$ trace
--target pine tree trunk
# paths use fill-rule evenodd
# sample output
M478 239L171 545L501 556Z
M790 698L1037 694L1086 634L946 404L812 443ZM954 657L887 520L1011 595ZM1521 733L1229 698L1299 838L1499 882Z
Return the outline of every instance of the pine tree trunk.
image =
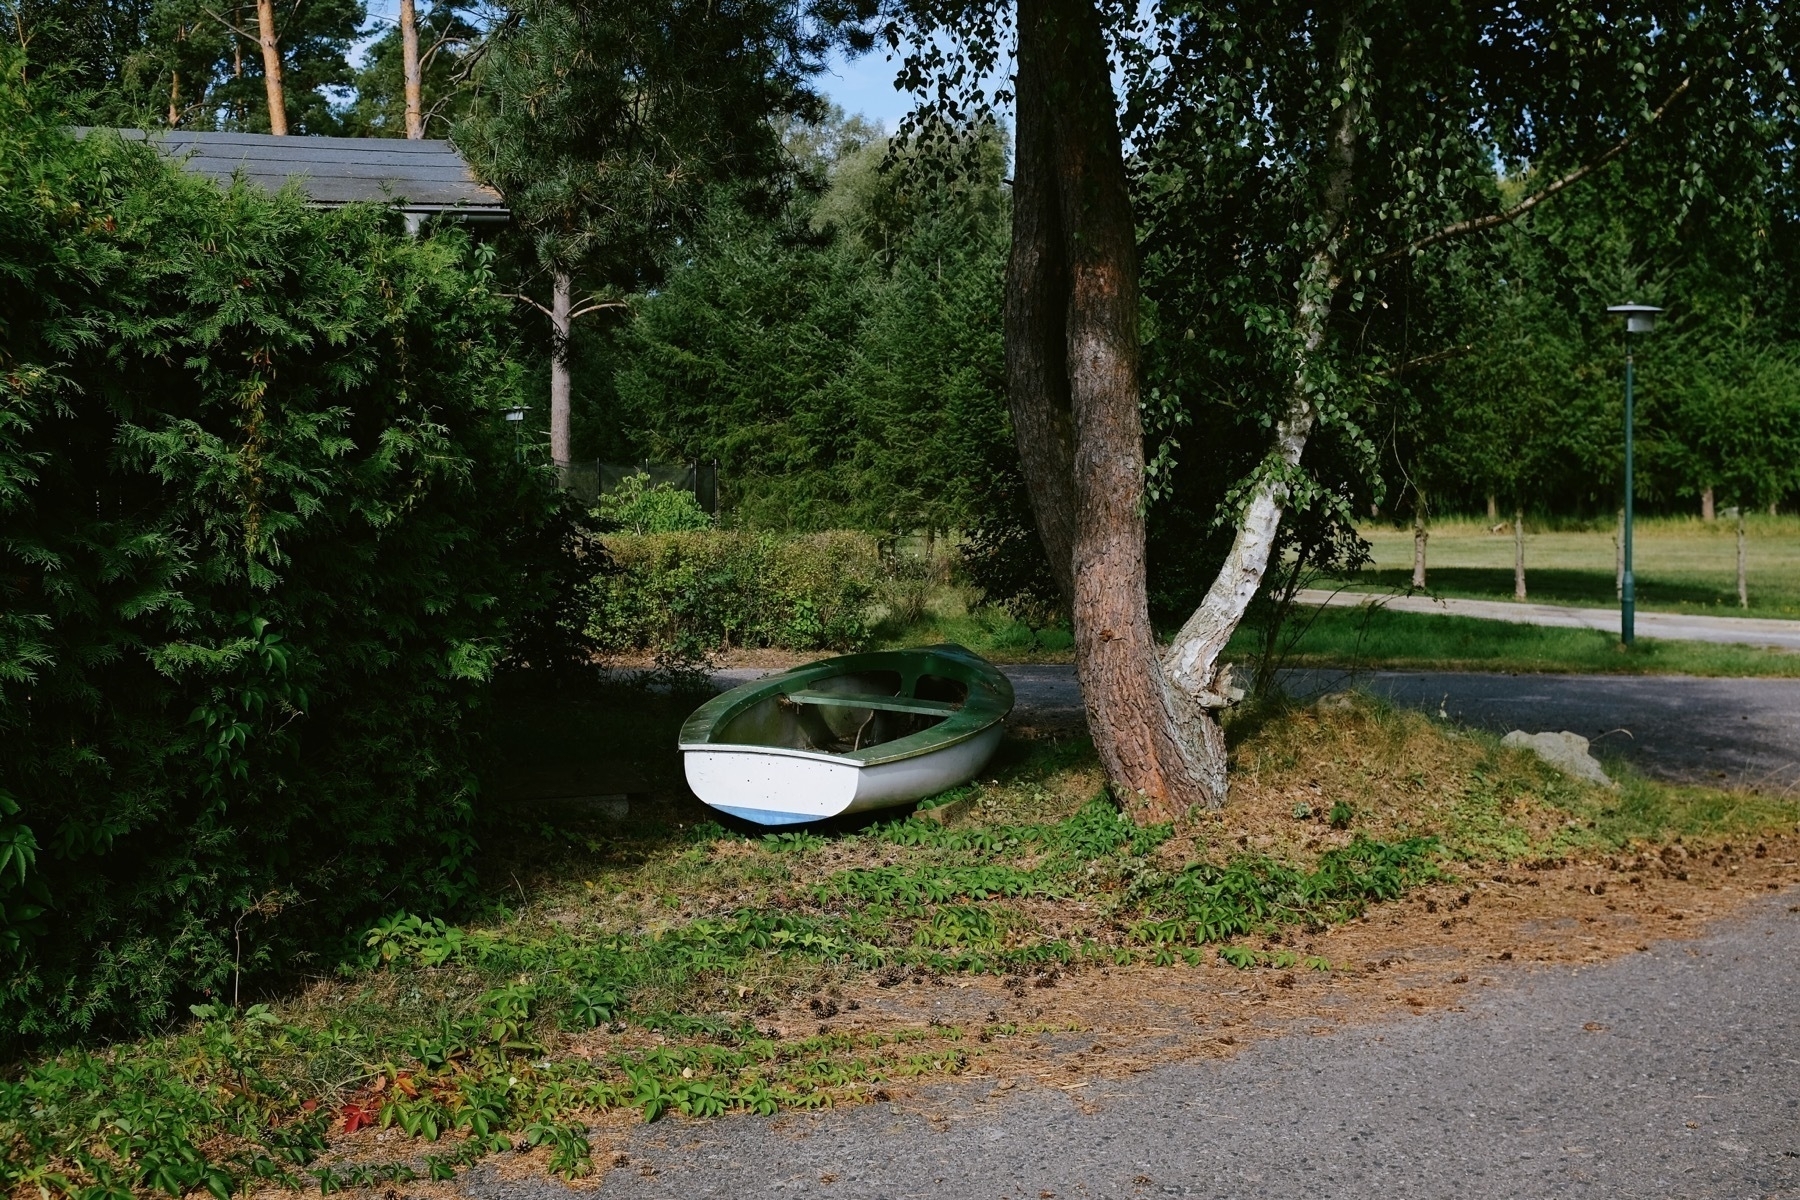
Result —
M1525 567L1525 546L1522 508L1516 508L1513 520L1515 546L1514 599L1521 602L1527 599Z
M421 70L415 0L400 0L399 15L402 49L406 138L414 140L424 139Z
M1066 608L1072 601L1076 503L1074 491L1075 427L1069 389L1064 328L1069 288L1063 261L1052 125L1036 26L1019 49L1012 239L1004 293L1005 341L1009 404L1022 471L1039 536Z
M1701 493L1701 515L1704 522L1711 523L1716 520L1715 499L1714 488L1709 484Z
M172 69L167 121L168 127L173 128L177 126L180 114L180 81L178 71Z
M1498 517L1497 498L1495 494L1491 492L1486 496L1487 506L1487 519L1491 526L1498 523Z
M288 128L283 81L283 72L273 0L257 0L258 33L264 67L265 88L268 106L271 133L280 136L288 135Z
M571 459L571 383L568 362L569 339L571 326L571 278L565 271L554 271L552 277L552 298L551 315L552 329L550 405L551 460L560 468L565 467Z
M1747 577L1746 568L1746 530L1744 510L1740 505L1736 510L1736 573L1737 591L1740 608L1748 609Z
M1216 806L1225 799L1225 744L1218 725L1186 705L1164 677L1148 612L1138 362L1139 309L1135 236L1104 38L1092 0L1020 0L1017 62L1018 138L1014 198L1014 244L1008 267L1006 308L1010 400L1016 419L1022 461L1041 538L1069 598L1078 671L1094 743L1119 803L1141 821L1166 821L1197 805Z
M1423 590L1427 587L1426 560L1427 543L1429 535L1425 525L1426 499L1422 489L1417 489L1415 493L1414 527L1413 532L1414 554L1412 581L1412 589Z

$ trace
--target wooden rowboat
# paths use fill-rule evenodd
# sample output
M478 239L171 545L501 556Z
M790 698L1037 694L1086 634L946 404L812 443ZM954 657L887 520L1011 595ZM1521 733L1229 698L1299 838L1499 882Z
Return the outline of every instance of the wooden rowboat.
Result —
M995 751L1014 700L1011 683L988 662L959 645L863 653L824 660L744 684L701 705L683 725L679 739L688 783L700 800L719 810L764 825L795 824L916 801L967 781L980 771Z

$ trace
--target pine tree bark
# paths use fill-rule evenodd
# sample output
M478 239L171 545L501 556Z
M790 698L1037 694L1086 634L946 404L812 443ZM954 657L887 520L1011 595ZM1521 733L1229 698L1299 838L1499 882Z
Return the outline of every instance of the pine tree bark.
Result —
M1076 501L1074 490L1075 427L1068 378L1064 323L1069 299L1055 171L1054 140L1040 34L1035 23L1029 32L1021 30L1016 83L1016 136L1011 245L1004 292L1005 345L1009 403L1022 470L1037 530L1066 607L1072 604Z
M1427 585L1426 553L1429 533L1425 525L1426 499L1422 489L1415 489L1414 522L1414 558L1411 588L1422 591Z
M1498 517L1497 498L1495 494L1491 492L1486 496L1487 508L1487 518L1491 526L1498 523Z
M1027 485L1041 538L1069 601L1079 675L1093 740L1118 801L1140 821L1170 820L1194 806L1218 806L1225 799L1225 749L1222 731L1175 692L1163 672L1148 612L1143 509L1143 435L1139 405L1139 307L1135 232L1103 34L1092 0L1020 0L1017 62L1018 140L1014 190L1014 240L1007 275L1008 388Z
M1712 523L1716 518L1714 486L1708 485L1701 494L1701 514L1703 522Z
M571 460L571 402L572 392L568 361L569 340L571 327L571 278L566 271L554 271L552 277L551 323L552 327L550 398L550 435L552 460L560 470Z
M419 140L425 137L422 104L422 82L415 0L399 0L399 23L401 36L406 139Z
M271 133L280 136L288 135L288 127L283 80L283 72L273 0L257 0L258 33L264 68L265 89L268 107Z
M1513 526L1515 546L1514 585L1514 601L1524 602L1527 598L1525 564L1525 546L1522 508L1516 508L1513 519Z

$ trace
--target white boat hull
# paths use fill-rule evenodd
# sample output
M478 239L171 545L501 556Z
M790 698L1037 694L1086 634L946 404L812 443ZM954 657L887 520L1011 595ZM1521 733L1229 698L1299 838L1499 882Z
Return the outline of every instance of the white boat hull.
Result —
M701 800L717 810L764 825L797 824L909 803L954 787L975 776L991 758L1003 735L1003 725L999 722L969 738L907 758L868 765L847 757L773 746L704 744L682 747L687 783Z

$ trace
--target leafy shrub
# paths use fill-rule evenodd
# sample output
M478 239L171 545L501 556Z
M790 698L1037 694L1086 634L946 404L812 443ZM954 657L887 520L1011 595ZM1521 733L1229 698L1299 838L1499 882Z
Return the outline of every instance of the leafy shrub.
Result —
M379 897L442 906L468 887L473 785L463 731L519 625L546 611L568 526L545 472L518 465L500 413L517 391L499 336L509 310L491 291L485 256L454 231L416 242L376 207L315 213L297 195L218 187L164 164L152 149L100 132L76 140L36 103L12 57L0 66L0 897L0 1041L160 1023L183 994L229 995L239 972L276 970L360 920Z
M874 539L861 533L835 532L785 537L734 531L699 531L681 533L607 536L604 540L613 568L592 583L588 633L601 648L614 651L651 650L689 654L734 647L778 647L802 650L855 648L868 637L869 604L881 574Z
M615 491L601 496L594 510L594 516L611 529L638 535L683 532L710 528L712 521L692 492L665 483L652 486L647 473L639 472L626 477Z

